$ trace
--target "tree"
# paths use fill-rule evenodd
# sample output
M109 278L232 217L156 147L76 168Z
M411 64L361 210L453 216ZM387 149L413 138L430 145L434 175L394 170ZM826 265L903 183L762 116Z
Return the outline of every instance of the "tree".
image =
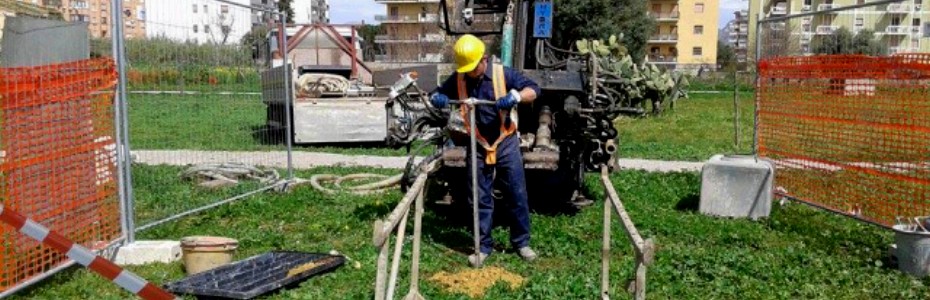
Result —
M876 39L875 40L874 33L870 30L862 30L855 34L855 35L846 28L842 27L835 31L830 35L823 37L814 47L812 52L819 54L856 54L878 56L886 54L887 50L886 46Z
M718 41L717 46L718 49L717 54L717 61L723 69L729 70L731 68L736 66L737 60L735 52L732 46L721 41Z
M277 2L278 6L278 10L286 14L286 22L290 24L294 22L293 19L295 12L294 12L292 4L293 0L281 0Z
M383 52L382 48L380 44L375 43L375 38L381 30L381 25L370 25L366 24L361 26L357 28L359 37L366 41L362 44L363 52L366 61L374 61L374 55Z
M610 35L620 33L624 34L622 42L628 49L635 62L641 62L645 55L647 42L655 30L656 23L653 19L645 14L648 8L646 0L563 0L555 2L554 17L554 29L553 44L563 48L570 48L576 40L585 39L608 39Z
M266 25L262 25L252 27L251 31L244 35L240 41L240 44L251 51L253 59L260 62L265 57L262 55L271 55L267 52L269 45L266 36L270 30Z
M213 24L215 25L216 31L211 31L210 34L212 39L216 42L225 46L232 32L232 28L236 21L234 15L219 12L214 19ZM217 33L219 37L217 39Z

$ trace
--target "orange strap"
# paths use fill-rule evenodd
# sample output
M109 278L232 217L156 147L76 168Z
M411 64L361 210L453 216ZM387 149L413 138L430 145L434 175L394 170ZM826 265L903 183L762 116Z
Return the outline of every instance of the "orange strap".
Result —
M496 164L497 160L496 151L499 144L506 138L513 134L518 130L515 122L511 122L508 127L504 112L498 112L501 119L501 124L500 128L501 134L492 146L487 141L477 129L475 133L477 142L486 150L485 164L490 165ZM495 98L500 99L507 93L503 66L496 64L493 69L493 82ZM467 92L465 86L464 74L460 73L457 76L458 98L463 100L468 98ZM471 130L468 115L469 106L462 106L460 112L467 132Z

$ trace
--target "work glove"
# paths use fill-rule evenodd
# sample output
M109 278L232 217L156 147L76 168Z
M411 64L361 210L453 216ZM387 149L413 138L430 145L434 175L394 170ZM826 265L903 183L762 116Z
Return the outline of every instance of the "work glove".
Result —
M435 93L437 94L433 94L430 100L433 106L440 109L444 108L448 105L449 101L449 98L445 95L441 93Z
M499 110L507 110L512 108L517 105L521 101L521 97L519 92L515 90L511 90L507 95L501 98L496 101L496 105Z

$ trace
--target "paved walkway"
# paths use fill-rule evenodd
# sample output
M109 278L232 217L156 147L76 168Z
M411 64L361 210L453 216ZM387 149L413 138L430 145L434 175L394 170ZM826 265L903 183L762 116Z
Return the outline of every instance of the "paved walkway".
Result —
M205 151L183 150L133 150L134 162L145 164L154 165L164 164L169 165L184 165L202 163L215 163L234 162L275 167L287 167L286 152L281 151L263 152L233 151ZM293 156L293 163L295 168L302 169L327 166L337 166L348 167L352 166L400 169L404 167L407 157L395 157L356 155L348 155L325 153L294 151ZM700 162L667 161L636 159L618 159L618 166L622 169L634 169L658 172L699 171L704 164Z

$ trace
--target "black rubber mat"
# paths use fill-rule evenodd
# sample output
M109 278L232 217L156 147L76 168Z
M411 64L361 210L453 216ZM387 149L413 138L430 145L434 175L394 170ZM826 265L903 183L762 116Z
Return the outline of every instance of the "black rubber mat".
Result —
M305 280L313 276L334 270L342 266L345 261L344 257L325 254L284 251L274 251L255 256L227 265L192 275L181 280L167 284L165 288L172 293L206 297L238 299L250 299Z

